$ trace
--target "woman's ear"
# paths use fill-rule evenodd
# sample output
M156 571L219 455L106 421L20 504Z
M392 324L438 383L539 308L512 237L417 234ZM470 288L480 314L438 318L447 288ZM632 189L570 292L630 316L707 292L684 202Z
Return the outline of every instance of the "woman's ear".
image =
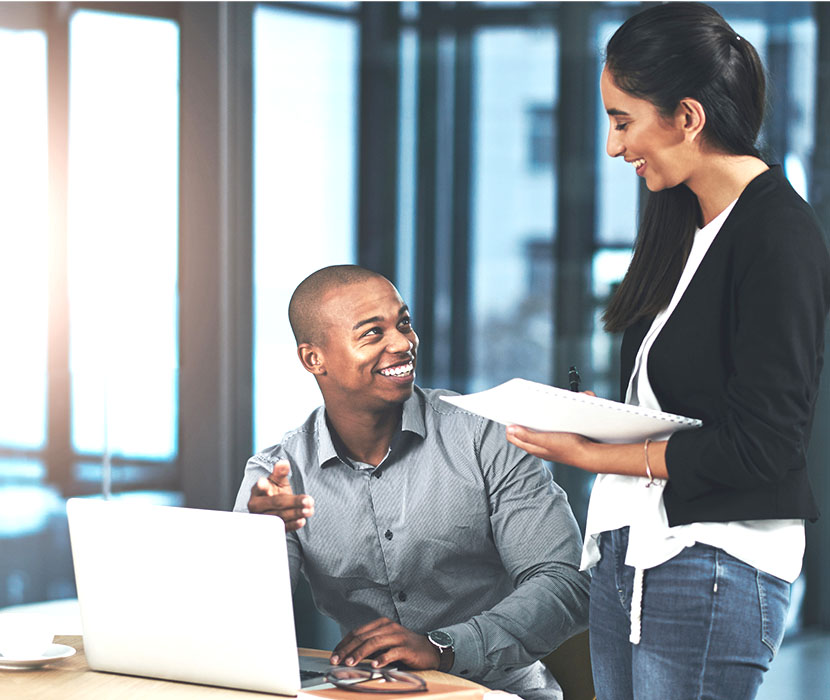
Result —
M298 356L304 368L311 373L317 375L322 375L326 374L322 350L319 346L308 343L301 343L297 349Z
M702 105L698 100L691 98L683 98L679 104L675 116L678 124L684 133L686 140L690 141L694 141L702 131L706 123L706 116L705 111Z

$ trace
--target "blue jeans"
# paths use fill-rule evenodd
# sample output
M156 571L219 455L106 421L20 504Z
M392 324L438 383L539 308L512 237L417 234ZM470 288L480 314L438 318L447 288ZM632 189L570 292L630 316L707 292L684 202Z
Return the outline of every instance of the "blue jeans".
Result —
M593 570L590 604L590 641L594 683L598 700L751 700L755 695L783 637L791 585L754 568L715 547L696 543L669 561L644 573L641 643L634 645L629 642L631 601L634 569L624 564L628 540L628 527L600 535L601 560Z

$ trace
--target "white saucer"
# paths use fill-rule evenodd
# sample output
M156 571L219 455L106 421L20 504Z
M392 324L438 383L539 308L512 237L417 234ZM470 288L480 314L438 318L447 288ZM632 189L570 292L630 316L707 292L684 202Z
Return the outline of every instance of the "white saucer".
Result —
M61 659L68 658L76 653L76 649L70 646L59 644L53 644L40 656L32 658L8 658L0 654L0 667L29 668L37 668Z

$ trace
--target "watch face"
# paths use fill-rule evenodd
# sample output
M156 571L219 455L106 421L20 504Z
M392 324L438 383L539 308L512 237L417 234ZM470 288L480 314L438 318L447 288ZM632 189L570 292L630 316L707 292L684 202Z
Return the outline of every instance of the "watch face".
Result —
M439 630L429 632L428 636L431 641L438 646L443 648L453 646L454 642L453 638L446 632Z

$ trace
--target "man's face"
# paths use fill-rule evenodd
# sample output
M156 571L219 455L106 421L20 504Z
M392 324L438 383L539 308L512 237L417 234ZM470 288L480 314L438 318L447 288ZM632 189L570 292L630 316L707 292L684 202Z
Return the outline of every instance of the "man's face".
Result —
M383 278L373 278L367 281L341 287L325 295L321 302L325 326L320 350L323 372L318 377L327 405L340 401L343 406L373 410L385 410L392 404L401 404L411 395L415 376L415 367L418 338L412 327L408 309L394 287Z

